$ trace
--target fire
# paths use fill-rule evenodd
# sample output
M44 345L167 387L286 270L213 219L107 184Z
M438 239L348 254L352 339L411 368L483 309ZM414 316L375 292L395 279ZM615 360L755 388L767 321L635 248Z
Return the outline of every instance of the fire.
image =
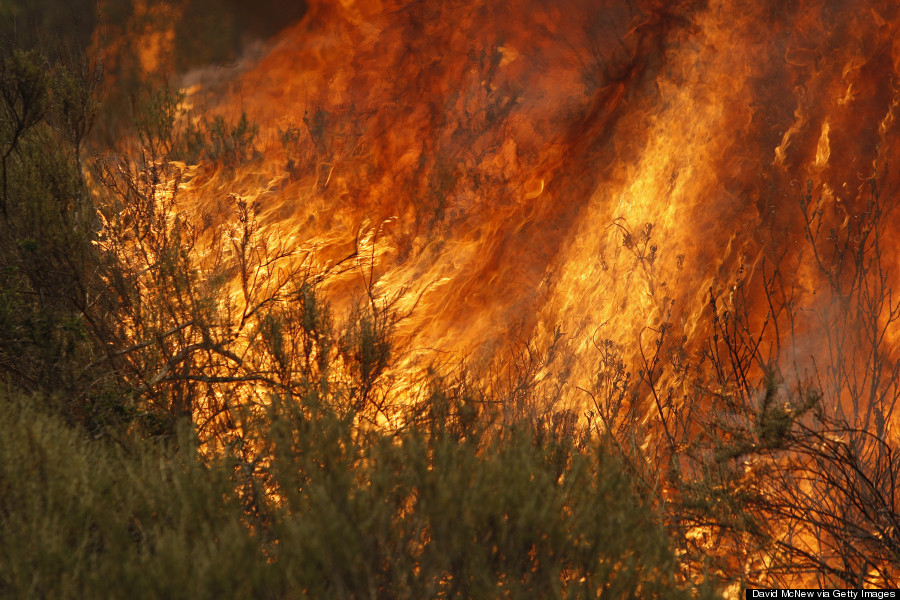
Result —
M233 173L220 173L194 185L195 209L212 214L223 192L260 204L260 224L273 235L314 249L321 265L332 264L355 251L361 264L351 288L368 280L379 297L399 298L400 312L410 312L401 329L416 350L436 349L485 362L503 357L511 339L541 338L546 345L560 330L578 365L573 375L586 377L597 359L594 338L610 339L620 346L644 346L663 322L692 341L705 334L710 284L751 278L764 255L782 255L777 264L797 271L798 293L811 296L822 283L808 273L807 257L791 253L802 235L796 202L812 180L815 194L849 220L855 216L868 178L882 177L889 190L896 93L891 79L898 57L893 8L889 3L845 14L822 3L795 10L776 5L751 8L727 1L661 8L652 3L472 3L411 3L395 2L314 3L305 19L276 38L269 53L226 86L200 87L192 99L234 119L242 110L262 126L260 157ZM816 14L828 15L841 25L830 29ZM721 285L716 293L727 301L730 293Z
M896 358L897 315L887 291L898 283L895 205L900 61L900 8L890 1L858 3L712 0L708 2L483 0L469 1L344 0L312 3L306 16L274 39L266 56L239 68L229 80L193 78L188 102L234 121L243 113L261 127L254 155L237 166L204 165L185 185L184 207L211 231L224 222L227 197L254 207L259 230L320 270L332 269L327 291L339 312L364 293L390 305L402 316L397 337L407 359L400 368L465 361L477 367L502 371L515 363L523 347L541 357L535 380L570 408L598 410L625 386L637 386L643 423L674 440L683 399L702 383L724 398L772 365L795 374L794 385L817 373L832 402L864 414L858 388L884 386L883 375L866 370L872 356ZM749 371L714 374L711 365L731 334L750 354L730 357Z
M174 25L182 15L180 7L174 5L137 0L132 7L132 16L128 23L120 25L121 30L108 31L101 29L97 33L108 45L104 53L110 63L107 67L112 74L123 68L120 62L129 60L130 53L134 53L133 59L137 64L128 66L143 74L157 74L171 71L175 49L175 32Z

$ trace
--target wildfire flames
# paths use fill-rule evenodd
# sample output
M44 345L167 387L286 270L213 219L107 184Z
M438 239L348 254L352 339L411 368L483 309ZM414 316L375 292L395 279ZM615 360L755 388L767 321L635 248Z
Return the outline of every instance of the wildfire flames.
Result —
M235 120L242 111L261 126L257 156L247 164L194 178L189 206L209 224L221 219L223 198L230 194L253 204L265 235L311 249L317 266L355 265L332 280L334 303L366 289L407 315L398 332L413 354L463 358L474 364L504 363L522 343L564 356L544 373L578 405L585 402L574 387L584 386L612 347L633 368L648 368L663 346L669 363L677 353L696 354L714 332L709 303L729 311L740 296L763 359L807 368L833 360L828 353L829 278L816 264L843 260L821 249L826 239L858 240L872 224L872 193L878 194L880 263L892 282L896 278L891 191L896 187L897 75L900 64L899 8L891 2L701 2L599 1L421 2L348 1L312 4L305 18L274 40L269 54L228 81L194 85L189 99ZM774 301L792 309L790 345ZM778 300L762 290L775 272L781 277Z
M0 589L21 595L116 595L108 590L241 589L251 596L528 597L565 596L736 597L753 587L900 588L900 305L900 2L896 0L199 0L105 0L97 5L93 40L60 15L88 10L88 0L0 1L7 22L0 71L0 395L3 416L0 525L14 551L0 553Z
M235 165L220 160L185 168L179 207L212 238L233 218L235 200L268 243L323 278L330 303L345 313L359 297L397 313L398 377L425 367L451 368L460 363L485 374L526 373L539 394L590 419L598 413L608 429L627 420L609 405L624 401L646 428L645 448L667 438L665 461L678 456L701 423L682 416L688 397L705 397L713 413L738 398L765 407L771 398L762 383L773 368L779 373L780 400L805 387L819 389L828 406L882 441L888 436L898 391L897 324L900 312L890 291L898 284L895 205L900 61L900 7L894 2L801 2L561 0L455 1L343 0L311 3L305 17L272 40L266 52L230 71L205 70L187 75L186 120L194 106L236 123L244 116L260 127L252 153ZM703 539L703 527L686 536Z
M891 436L894 403L900 396L897 351L895 208L900 57L900 8L892 2L681 2L570 0L451 1L346 0L312 3L305 17L270 42L268 52L230 71L205 70L186 76L185 120L195 106L235 124L245 117L260 127L251 153L239 161L210 161L184 169L178 205L211 244L232 226L235 205L281 262L256 256L255 286L283 280L290 264L323 275L323 287L336 311L346 313L360 298L399 315L393 340L400 358L391 375L402 398L425 368L448 372L461 363L496 386L528 386L532 393L606 431L633 431L649 464L675 465L715 418L727 422L738 403L749 408L757 440L737 450L746 473L754 471L754 454L778 448L778 419L789 419L805 389L815 388L833 413L881 442ZM753 571L764 580L770 559L714 540L708 527L687 525L684 537L703 547L728 548L735 561L722 572ZM805 556L831 556L832 538L786 525L774 534ZM815 461L800 453L792 487L829 503ZM890 538L893 523L845 508L826 509L855 523L865 518ZM859 548L869 583L894 577L872 566ZM234 280L233 297L239 305L249 283ZM793 518L771 503L764 509L787 524Z

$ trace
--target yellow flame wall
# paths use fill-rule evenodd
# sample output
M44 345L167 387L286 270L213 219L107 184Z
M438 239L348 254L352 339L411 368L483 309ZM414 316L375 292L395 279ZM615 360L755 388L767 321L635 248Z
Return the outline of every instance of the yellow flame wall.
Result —
M763 263L781 267L796 302L813 307L824 277L811 263L799 201L812 181L811 196L824 207L822 217L839 230L866 218L867 181L878 173L885 205L896 186L898 75L900 44L898 7L890 1L737 2L564 1L346 0L314 4L305 18L273 40L269 54L225 84L207 85L192 99L233 118L243 110L262 126L259 156L233 173L223 170L192 182L193 207L211 223L220 218L222 197L231 193L259 203L266 234L315 248L318 262L327 266L356 251L359 268L334 285L335 299L371 281L377 294L400 297L400 310L416 308L400 329L413 350L435 349L490 362L519 340L535 338L545 345L562 337L575 357L565 371L583 379L595 365L597 340L607 338L624 347L649 347L663 320L671 322L677 336L699 340L708 334L709 287L727 304L734 283L760 277ZM762 294L748 283L749 299L758 326L769 309ZM890 225L883 231L884 262L892 273L896 256ZM797 340L815 329L811 322L798 324Z

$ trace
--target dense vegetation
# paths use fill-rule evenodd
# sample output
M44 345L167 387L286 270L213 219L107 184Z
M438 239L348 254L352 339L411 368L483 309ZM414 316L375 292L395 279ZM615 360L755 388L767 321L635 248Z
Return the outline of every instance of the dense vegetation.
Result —
M710 339L696 365L688 365L660 328L657 355L633 375L610 345L588 392L594 407L585 416L558 409L531 384L535 365L490 384L461 370L450 376L431 373L402 391L389 374L398 358L391 337L397 319L389 302L366 294L347 315L334 315L320 290L323 277L296 259L296 250L261 236L252 203L224 198L221 209L232 218L208 231L180 211L178 196L186 162L231 168L253 159L256 127L246 119L179 118L180 94L164 86L136 86L116 117L130 122L112 147L90 136L101 112L102 61L73 52L38 52L20 39L6 45L0 68L0 595L21 598L111 597L387 598L704 597L723 587L815 581L823 585L897 584L899 465L891 430L899 367L885 350L883 327L897 319L879 249L885 196L871 181L871 207L855 232L827 239L844 271L831 279L836 314L848 362L873 375L858 386L852 367L819 378L799 377L762 361L757 326L741 309L739 285L734 307L722 308L710 293ZM692 394L676 407L658 383L663 366L690 383ZM784 277L774 266L761 279L778 319L795 309L777 293ZM801 197L809 244L822 246L823 218ZM639 406L647 400L660 409L649 423ZM835 398L851 398L855 410L836 408Z
M136 95L132 144L112 155L86 149L85 139L98 112L99 63L52 61L39 52L12 48L2 58L0 241L0 421L0 593L15 598L384 597L665 597L687 595L668 536L650 499L639 495L619 458L566 413L511 419L464 378L454 383L431 379L418 402L402 406L380 379L391 360L389 307L365 302L339 325L317 292L315 274L294 270L270 286L255 285L255 274L290 254L256 238L252 207L235 204L231 260L200 265L190 251L198 239L159 188L177 176L163 159L191 157L228 163L242 160L255 132L250 124L201 119L190 131L175 131L176 94L165 88ZM231 304L222 289L233 276L243 280L243 297ZM398 426L374 426L389 402Z
M39 406L35 398L3 393L0 434L1 588L5 597L36 598L364 598L375 597L410 598L689 597L679 590L673 553L654 511L636 496L618 461L600 445L587 449L562 424L518 425L491 432L450 413L461 399L436 395L428 402L451 417L438 425L420 424L393 435L378 431L361 432L348 417L318 406L274 402L265 436L272 453L266 466L248 464L233 453L203 459L187 422L169 445L133 437L95 439Z

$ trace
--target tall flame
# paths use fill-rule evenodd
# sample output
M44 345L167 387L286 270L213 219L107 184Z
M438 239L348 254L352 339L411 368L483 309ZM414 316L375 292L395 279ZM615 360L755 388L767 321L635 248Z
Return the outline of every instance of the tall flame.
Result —
M190 100L232 119L243 112L262 126L257 157L234 170L210 171L191 182L191 205L207 224L221 221L222 199L231 194L258 206L259 223L267 235L311 249L319 266L336 265L349 256L356 267L333 281L334 302L365 289L377 297L394 299L403 319L399 334L414 354L450 356L486 365L509 362L517 344L530 341L547 353L563 344L567 353L543 374L557 386L568 387L573 404L613 347L633 369L650 369L665 337L669 363L679 352L696 354L711 332L710 301L728 308L739 294L751 314L749 328L761 330L774 315L763 282L777 269L782 276L781 303L816 311L817 317L798 314L789 351L769 327L759 340L764 359L813 365L821 347L822 289L830 285L806 239L821 228L821 237L863 234L875 183L884 206L896 187L898 78L900 66L900 16L895 2L785 2L562 0L457 1L343 0L313 3L304 19L275 38L267 55L227 80L195 84ZM894 217L890 215L879 242L885 272L895 281Z

